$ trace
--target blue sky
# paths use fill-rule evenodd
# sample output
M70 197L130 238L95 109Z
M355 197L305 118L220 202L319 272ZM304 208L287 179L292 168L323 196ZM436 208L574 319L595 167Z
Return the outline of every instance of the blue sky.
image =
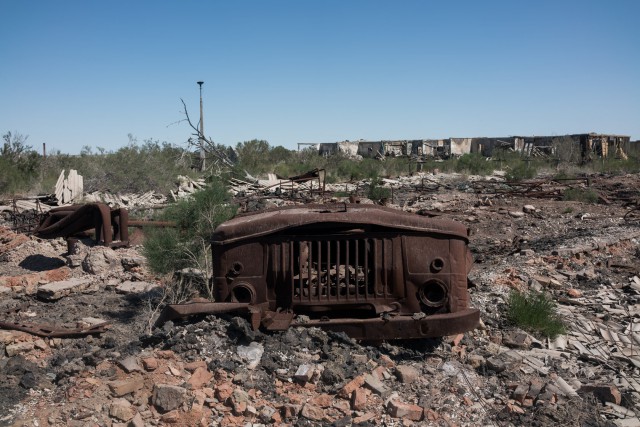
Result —
M84 145L115 150L127 144L130 133L140 141L150 138L181 145L189 136L190 130L181 120L182 97L194 119L199 115L197 80L203 80L205 133L218 143L229 145L255 138L294 149L297 142L329 142L347 139L410 139L479 136L554 135L583 132L620 133L640 138L640 4L636 1L348 1L265 0L259 1L0 1L0 132L15 131L29 136L28 142L38 149L46 141L48 149L77 154Z

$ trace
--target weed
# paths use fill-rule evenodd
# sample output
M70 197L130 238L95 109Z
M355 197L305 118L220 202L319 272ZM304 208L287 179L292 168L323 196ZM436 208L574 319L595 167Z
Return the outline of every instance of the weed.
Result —
M639 159L631 155L628 159L623 159L611 157L595 160L591 166L595 171L605 173L613 173L613 174L626 172L631 173L637 173L640 169L640 164Z
M543 336L553 338L558 335L565 333L565 327L556 312L556 306L554 301L547 295L541 292L531 291L527 294L522 293L518 291L512 291L509 296L507 307L507 318L517 326Z
M387 200L391 197L391 189L387 188L381 186L382 182L379 178L375 178L371 180L368 192L367 197L377 203L382 203Z
M599 198L598 193L593 190L589 189L573 188L569 188L564 191L563 196L563 200L568 201L577 201L585 203L596 203Z
M463 173L468 173L474 175L488 175L492 173L495 167L495 165L480 154L474 153L466 154L457 159L455 166L455 171Z
M555 180L560 180L558 181L576 179L576 175L565 168L558 170L556 174L554 175L552 179Z
M563 211L564 214L569 214L573 213L574 209L571 207L566 207Z
M207 188L193 194L191 198L183 200L171 205L161 214L159 219L176 222L176 228L157 229L147 231L144 249L150 267L155 273L165 274L186 268L197 268L204 271L210 276L210 237L216 226L235 215L236 207L230 204L230 197L224 184L221 179L214 179L209 184Z
M334 198L335 197L349 197L350 195L350 193L345 191L337 191L333 193Z
M518 164L508 170L505 175L505 179L508 181L521 181L527 179L531 179L537 176L537 169L536 165L532 165L527 161L520 161Z

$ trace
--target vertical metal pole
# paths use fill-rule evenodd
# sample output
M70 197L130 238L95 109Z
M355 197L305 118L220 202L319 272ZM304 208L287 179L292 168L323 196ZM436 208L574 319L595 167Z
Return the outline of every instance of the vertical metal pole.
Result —
M204 82L199 80L197 83L199 85L200 95L200 128L199 133L200 133L199 137L200 151L201 167L201 171L205 170L206 165L205 164L205 159L204 136L203 113L202 86Z

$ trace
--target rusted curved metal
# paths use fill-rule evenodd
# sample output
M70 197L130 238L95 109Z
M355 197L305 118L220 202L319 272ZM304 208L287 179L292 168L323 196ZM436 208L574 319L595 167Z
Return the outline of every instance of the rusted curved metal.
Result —
M51 239L61 237L67 238L82 232L95 229L95 241L111 247L114 240L120 240L122 244L128 244L128 212L124 209L116 209L112 210L104 203L93 203L83 205L72 205L51 209L44 217L34 232L34 236L45 239Z

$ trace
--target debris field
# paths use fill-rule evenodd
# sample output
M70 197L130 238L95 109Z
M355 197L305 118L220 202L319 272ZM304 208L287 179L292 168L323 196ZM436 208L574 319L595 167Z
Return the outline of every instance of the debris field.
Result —
M44 240L11 230L8 220L0 226L0 426L144 426L148 425L205 426L315 425L356 426L434 425L438 426L515 425L640 426L640 217L636 216L640 175L592 176L569 183L543 179L527 185L508 183L499 174L489 178L425 173L383 182L392 192L387 207L461 222L471 229L469 245L475 262L471 271L470 306L480 310L481 326L469 332L437 339L372 341L357 341L341 333L293 324L286 331L255 331L246 319L232 315L202 316L153 326L164 302L162 282L148 271L139 246L114 249L79 239L71 254L63 238ZM269 185L233 189L244 211L311 202L366 203L366 183L327 184L323 192ZM556 302L567 333L552 340L530 334L509 323L504 313L511 290L548 292ZM598 196L598 203L562 200L567 188L594 191Z

